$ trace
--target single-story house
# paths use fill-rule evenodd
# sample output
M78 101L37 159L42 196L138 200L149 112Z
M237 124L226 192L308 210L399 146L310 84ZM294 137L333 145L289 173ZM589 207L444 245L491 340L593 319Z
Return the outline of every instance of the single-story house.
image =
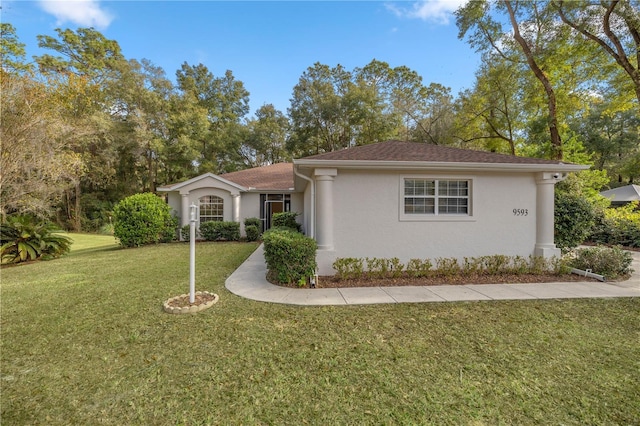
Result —
M208 173L186 181L157 188L167 194L168 202L183 224L189 221L189 206L193 203L199 206L199 220L232 220L242 223L248 216L261 218L264 229L270 228L271 214L283 211L298 212L303 231L318 242L318 272L322 275L333 274L332 262L339 257L397 257L405 263L412 258L469 257L495 254L552 257L560 254L554 243L554 185L571 173L588 167L552 160L521 157L412 142L388 141L296 159L291 163L282 163L219 175Z
M619 207L634 201L640 201L640 185L631 184L626 186L616 188L600 192L600 196L601 195L607 198L611 199L611 205L614 207Z

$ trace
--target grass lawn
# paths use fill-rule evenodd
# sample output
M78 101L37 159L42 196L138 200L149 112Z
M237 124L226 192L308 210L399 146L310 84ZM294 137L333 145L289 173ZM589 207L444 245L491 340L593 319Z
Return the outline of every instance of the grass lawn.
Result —
M81 242L71 255L56 260L6 268L1 270L1 421L3 425L44 424L170 425L183 424L445 424L457 425L538 424L639 424L640 412L640 299L519 301L351 306L343 307L298 307L254 302L237 297L224 289L224 280L257 246L250 243L198 243L196 289L218 292L221 300L212 308L194 315L169 315L161 310L163 300L188 291L188 244L171 244L119 250L97 236L95 242L105 246L92 248L92 236L71 236Z

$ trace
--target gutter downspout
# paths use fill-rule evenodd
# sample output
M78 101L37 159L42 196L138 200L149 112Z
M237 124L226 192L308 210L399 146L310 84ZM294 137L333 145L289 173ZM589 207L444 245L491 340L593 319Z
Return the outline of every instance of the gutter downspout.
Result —
M596 279L602 282L606 282L606 278L602 275L597 274L593 273L590 269L584 270L577 269L572 267L571 272L571 273L587 277Z
M299 177L311 183L310 211L309 226L310 227L309 234L310 237L315 239L315 181L312 179L298 172L297 168L294 164L294 174Z

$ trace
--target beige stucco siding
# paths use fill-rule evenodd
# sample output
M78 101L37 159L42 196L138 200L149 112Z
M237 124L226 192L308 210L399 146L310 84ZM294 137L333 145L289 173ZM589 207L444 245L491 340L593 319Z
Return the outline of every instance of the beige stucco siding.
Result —
M413 258L466 257L497 254L530 256L533 252L536 241L536 183L532 174L451 174L420 172L379 172L375 174L351 170L340 170L333 183L334 239L335 251L325 254L319 253L319 260L340 257L399 257L404 263ZM441 179L467 179L471 181L471 216L454 217L438 216L423 220L403 215L403 181L404 177L419 177ZM527 215L514 216L513 209L527 210Z

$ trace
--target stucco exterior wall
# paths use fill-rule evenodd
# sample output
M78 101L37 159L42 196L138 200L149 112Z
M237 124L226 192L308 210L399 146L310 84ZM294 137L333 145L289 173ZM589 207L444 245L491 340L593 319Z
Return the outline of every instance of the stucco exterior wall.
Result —
M178 216L178 218L181 218L181 195L177 192L171 192L167 193L167 202L168 204L171 208L171 214L174 215Z
M204 187L202 188L190 188L190 192L187 194L188 206L192 203L199 204L199 199L204 196L213 195L221 197L224 203L223 212L225 221L233 221L233 212L232 195L229 190L211 187ZM245 235L244 226L244 219L253 217L260 218L260 193L255 192L245 192L240 194L240 215L239 215L241 235ZM293 193L291 196L291 211L300 213L297 219L303 226L304 200L304 194L300 193ZM182 202L182 194L176 191L167 193L167 201L174 214L181 218Z
M334 241L334 250L318 251L319 274L330 274L334 272L330 265L338 257L398 257L404 263L413 258L455 257L461 260L465 257L499 254L528 256L533 254L536 241L536 183L533 173L464 173L460 174L419 172L378 172L374 174L355 170L339 170L333 183ZM471 216L433 216L426 220L412 219L403 213L403 181L405 177L456 179L469 179L471 183ZM514 209L526 211L526 215L514 215Z

